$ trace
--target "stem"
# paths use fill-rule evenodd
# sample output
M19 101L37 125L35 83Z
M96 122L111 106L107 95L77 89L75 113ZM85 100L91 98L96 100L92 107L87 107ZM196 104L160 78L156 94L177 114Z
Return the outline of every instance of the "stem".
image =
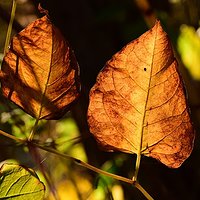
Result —
M15 15L16 7L17 3L16 0L13 0L11 15L10 20L8 27L6 38L4 49L4 57L6 53L8 48L11 36L12 31L12 27Z
M137 189L140 190L141 193L149 200L154 200L153 197L151 197L147 191L137 182L134 183L136 184L134 184Z
M53 183L52 182L51 178L51 174L48 174L46 171L44 163L41 162L41 156L39 152L38 153L38 148L33 145L31 144L33 143L28 142L27 144L29 151L29 152L34 160L36 164L37 164L39 169L43 175L45 180L46 180L47 184L48 185L51 192L52 192L52 196L53 195L55 200L59 200L60 199L58 195L55 187Z
M123 182L128 183L135 186L138 190L140 190L143 195L149 200L153 200L153 199L148 193L138 182L133 179L132 180L124 177L107 172L97 168L89 164L78 159L65 154L58 151L52 148L46 147L41 145L37 143L33 143L33 140L31 143L31 146L34 146L46 151L53 153L66 159L69 159L80 165L97 173L102 174L106 176L108 176L112 178ZM1 130L0 129L0 134L11 139L21 143L25 143L27 141L18 138L5 132ZM140 164L140 159L137 159L136 164L137 162L139 166ZM139 168L138 168L137 172L138 173ZM29 139L28 142L30 143ZM28 143L27 144L29 147Z
M21 143L22 143L26 142L22 139L16 137L1 130L0 129L0 134L11 139Z
M134 181L130 179L117 175L104 171L93 166L87 163L75 158L60 152L54 149L47 147L41 145L36 143L34 143L32 144L39 148L44 150L55 154L64 158L69 159L84 167L93 171L97 173L104 174L102 175L108 176L115 179L131 184L134 184Z
M35 132L37 128L37 126L39 122L39 116L36 120L34 125L29 136L28 140L29 142L33 139Z
M135 171L133 179L135 181L137 181L139 171L141 159L141 151L139 151L137 155L135 169Z
M93 166L87 163L75 158L60 152L54 149L47 147L41 145L36 143L31 144L34 145L39 148L46 151L53 153L64 158L69 159L80 165L97 173L105 175L117 180L122 181L126 183L128 183L135 186L148 200L153 200L153 198L148 193L137 181L133 180L117 175L104 171ZM140 160L138 160L138 164L140 165Z

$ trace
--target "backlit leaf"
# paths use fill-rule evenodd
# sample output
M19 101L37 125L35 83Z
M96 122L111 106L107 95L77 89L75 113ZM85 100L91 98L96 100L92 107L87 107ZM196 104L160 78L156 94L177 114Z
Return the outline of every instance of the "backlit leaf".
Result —
M167 35L163 30L159 22L156 22L155 26L137 39L131 42L109 60L103 69L99 74L96 83L90 91L90 102L88 112L88 121L91 133L93 133L99 143L107 150L117 150L130 153L142 154L156 158L169 167L175 168L180 166L185 159L189 156L193 148L194 132L189 115L182 81L177 70L177 62L175 58Z
M45 188L42 182L41 183L37 176L31 169L25 168L19 165L13 164L5 164L1 167L0 172L0 199L25 200L29 199L34 200L40 200L44 199L44 194Z
M79 95L80 86L79 79L79 68L73 52L59 31L50 21L47 15L33 22L13 38L10 48L3 61L1 76L4 75L4 78L1 79L3 95L7 98L11 100L32 116L41 119L56 119L60 117L65 113L69 106Z

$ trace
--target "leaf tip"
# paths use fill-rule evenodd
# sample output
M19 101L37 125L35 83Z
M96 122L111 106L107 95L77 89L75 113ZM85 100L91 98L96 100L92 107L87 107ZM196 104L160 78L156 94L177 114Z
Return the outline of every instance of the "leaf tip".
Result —
M156 19L154 27L158 28L156 27L162 27L161 23L159 19Z
M49 16L49 14L48 10L44 9L41 5L41 3L38 4L38 9L40 13L44 13L45 15Z
M166 36L166 33L163 28L160 20L158 19L156 19L155 24L152 28L151 31L154 31L158 33L159 34L165 34Z

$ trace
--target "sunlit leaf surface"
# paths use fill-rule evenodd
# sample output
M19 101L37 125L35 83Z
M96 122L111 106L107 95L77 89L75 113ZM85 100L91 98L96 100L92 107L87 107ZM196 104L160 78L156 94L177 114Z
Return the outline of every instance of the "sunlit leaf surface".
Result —
M19 165L13 164L5 164L1 167L0 172L0 199L6 199L11 200L9 199L16 200L40 200L44 199L44 196L45 188L42 182L41 183L37 176L31 169L25 168Z
M188 111L182 82L177 69L178 65L173 53L167 34L163 30L158 21L153 28L145 33L137 39L131 42L109 60L103 69L99 74L96 83L90 91L90 102L88 112L88 120L91 133L93 133L99 143L107 150L117 150L131 153L142 154L156 158L166 165L174 168L179 167L182 163L190 154L193 148L194 132Z
M25 111L34 117L40 119L55 119L59 118L69 109L69 105L79 96L80 85L79 80L79 68L73 52L58 29L53 25L47 15L33 22L13 38L10 48L3 61L1 76L5 75L1 80L3 96L11 100Z

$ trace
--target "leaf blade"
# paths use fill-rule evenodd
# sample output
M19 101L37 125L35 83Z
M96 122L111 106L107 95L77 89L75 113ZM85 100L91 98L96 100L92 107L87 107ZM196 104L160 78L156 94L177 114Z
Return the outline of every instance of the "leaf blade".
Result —
M13 38L10 49L4 58L2 70L10 79L1 79L3 95L11 100L32 116L39 119L45 118L46 119L56 119L61 117L66 109L68 109L73 101L78 98L80 90L79 71L79 67L72 50L71 49L60 32L50 21L47 16L44 16L30 24L30 25Z
M118 150L130 153L143 154L153 157L159 160L169 167L178 167L190 154L193 146L194 132L188 111L182 82L177 71L177 63L174 57L170 42L166 34L162 29L158 21L153 28L145 33L137 39L133 41L123 48L120 52L116 53L99 74L96 83L90 91L90 102L88 112L88 120L91 133L93 133L99 143L105 148L109 150ZM179 142L180 137L185 141ZM179 130L182 126L183 130Z
M31 199L36 200L36 199L40 200L44 199L44 194L45 188L42 182L40 182L35 173L29 169L23 167L15 164L5 164L1 167L0 174L0 199Z

